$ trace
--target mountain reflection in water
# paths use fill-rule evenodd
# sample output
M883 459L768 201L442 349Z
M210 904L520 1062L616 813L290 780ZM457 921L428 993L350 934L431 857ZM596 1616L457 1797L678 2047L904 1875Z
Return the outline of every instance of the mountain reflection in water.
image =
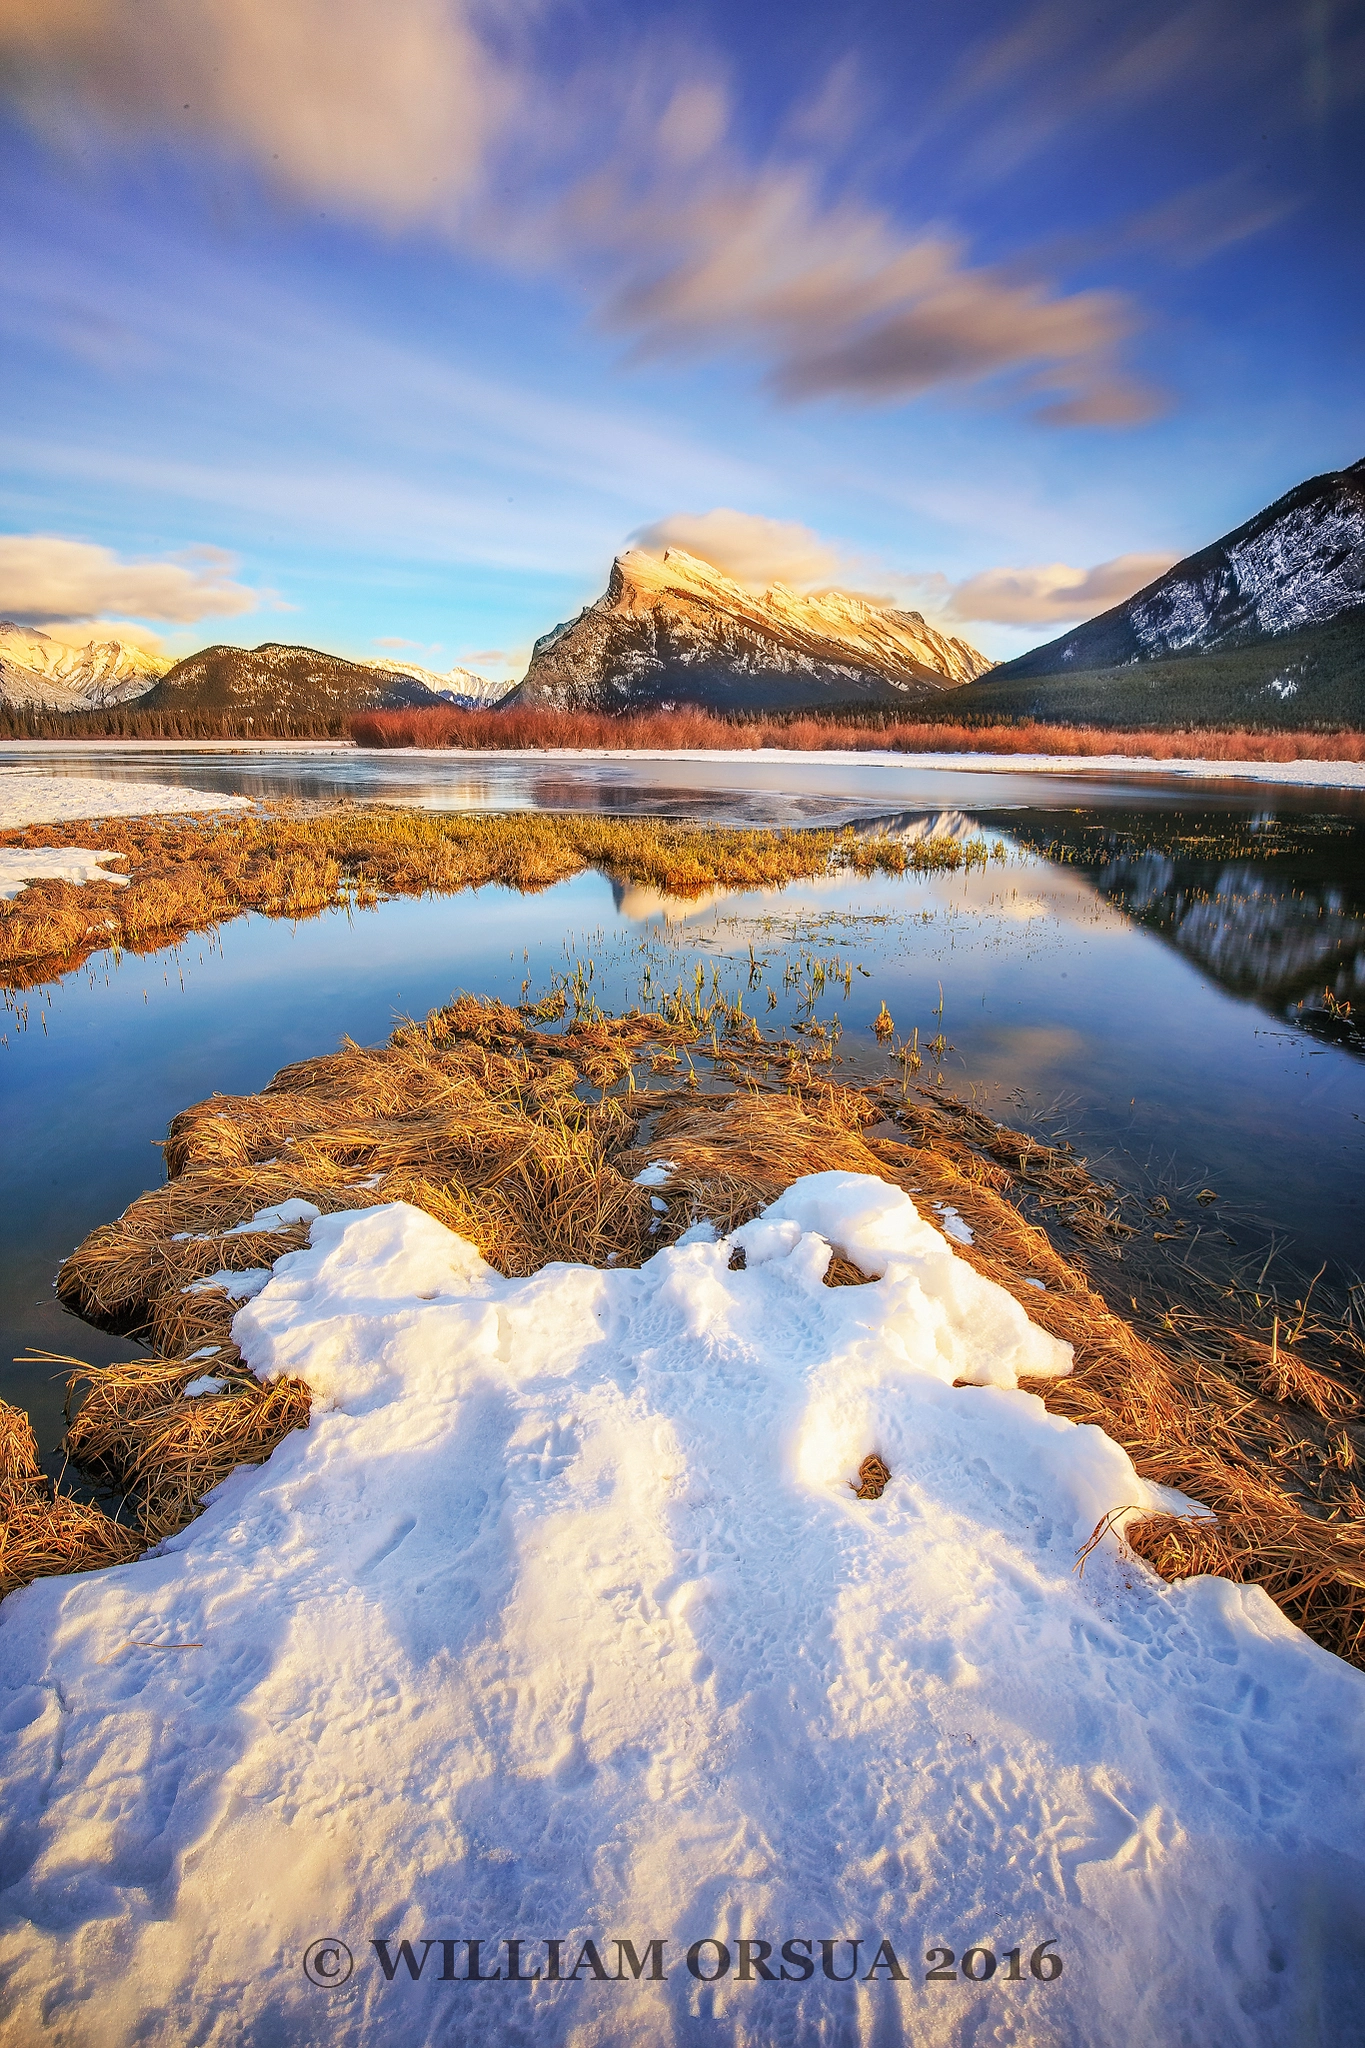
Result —
M1137 924L1156 933L1233 994L1253 998L1277 1016L1365 1055L1365 829L1340 819L1284 818L1264 813L1243 821L1141 816L1095 820L1057 815L1007 821L1014 837L1035 852L1073 867L1089 880L1103 898Z

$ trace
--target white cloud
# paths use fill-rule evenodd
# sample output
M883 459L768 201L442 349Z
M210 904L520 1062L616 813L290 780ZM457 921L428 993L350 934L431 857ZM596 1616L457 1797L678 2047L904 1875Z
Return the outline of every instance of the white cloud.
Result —
M166 559L123 562L107 547L48 534L0 535L0 614L23 623L95 621L101 614L125 614L135 619L190 623L207 616L240 614L256 608L260 594L229 580L234 558L215 548L200 547Z
M760 591L778 581L798 590L836 581L847 564L838 551L813 530L796 522L780 521L724 507L701 513L675 513L642 528L632 537L642 548L657 554L673 546L712 565L740 583Z
M37 629L60 645L76 649L82 649L91 642L118 640L153 654L159 654L163 647L163 635L145 626L123 620L94 619L74 622L63 620L37 622Z
M828 198L827 172L856 82L836 68L817 117L794 118L779 155L761 162L740 146L729 91L653 30L567 72L561 49L538 65L535 39L555 11L528 0L488 16L464 0L200 0L192 10L170 0L9 0L0 27L0 75L37 122L87 135L92 119L130 140L167 132L244 156L298 200L333 206L391 228L432 227L493 261L586 283L604 323L652 353L741 353L756 361L783 398L899 402L937 386L1039 371L1059 394L1039 415L1058 424L1126 423L1151 413L1155 401L1117 370L1116 349L1136 316L1116 293L1063 291L1041 278L973 264L959 240L909 229L857 197Z
M1169 569L1178 557L1168 553L1131 553L1085 569L1059 563L1017 568L989 568L953 586L944 610L956 620L1018 625L1064 625L1085 620L1122 602Z

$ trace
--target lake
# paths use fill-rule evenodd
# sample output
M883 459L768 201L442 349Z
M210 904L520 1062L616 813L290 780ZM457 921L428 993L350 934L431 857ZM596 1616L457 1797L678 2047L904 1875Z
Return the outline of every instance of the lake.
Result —
M251 916L147 958L98 956L51 988L11 998L0 1051L12 1167L4 1185L3 1359L33 1344L101 1363L137 1350L70 1319L52 1301L52 1280L62 1255L162 1174L156 1145L175 1111L213 1092L253 1092L287 1061L334 1048L343 1034L370 1043L463 989L515 1001L581 964L604 1010L648 999L701 963L770 1027L837 1019L843 1078L893 1072L870 1027L884 1000L901 1035L944 1036L943 1085L982 1100L1002 1122L1071 1141L1099 1171L1139 1194L1165 1192L1187 1228L1171 1257L1261 1263L1289 1294L1325 1263L1322 1287L1344 1292L1365 1265L1365 890L1365 806L1353 793L929 771L889 792L844 762L783 774L766 761L747 788L736 764L608 764L359 756L93 755L93 772L264 794L375 797L455 808L593 808L760 823L857 822L861 828L984 836L998 851L984 869L898 878L837 875L771 892L723 891L683 904L588 873L531 897L493 886L456 897L403 900L292 924ZM61 1389L46 1370L5 1365L6 1397L29 1408L47 1454L61 1435ZM1207 1185L1220 1200L1201 1209L1191 1196Z

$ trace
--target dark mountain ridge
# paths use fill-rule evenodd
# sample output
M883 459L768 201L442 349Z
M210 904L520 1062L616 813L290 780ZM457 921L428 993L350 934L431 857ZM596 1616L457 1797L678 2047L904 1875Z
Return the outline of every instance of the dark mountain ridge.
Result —
M447 701L415 677L381 670L306 647L266 642L252 650L218 644L181 660L138 700L137 710L154 713L219 715L239 718L245 723L273 720L285 711L292 718L335 722L362 711L438 706Z

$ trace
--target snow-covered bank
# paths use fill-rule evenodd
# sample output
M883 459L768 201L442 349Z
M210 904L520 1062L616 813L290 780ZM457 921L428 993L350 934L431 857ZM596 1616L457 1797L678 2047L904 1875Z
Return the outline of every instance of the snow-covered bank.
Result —
M393 766L404 761L444 762L454 770L471 764L505 762L666 762L815 766L903 770L908 775L927 772L1049 775L1083 777L1234 781L1328 789L1365 789L1365 762L1302 760L1283 762L1199 758L1158 759L1137 755L1062 755L1027 753L910 753L871 748L858 750L735 749L731 750L554 748L478 750L415 747L370 752L348 741L152 741L110 740L73 745L43 740L0 743L0 761L107 752L218 755L287 755L292 758L364 755L379 765Z
M63 880L77 885L100 881L126 887L130 876L107 869L104 863L126 857L116 852L77 848L41 848L37 849L0 849L0 900L14 900L30 882L45 879Z
M735 751L546 749L454 754L460 760L668 761L848 766L923 772L1007 774L1191 779L1246 781L1308 787L1365 789L1365 763L1297 760L1286 763L1190 758L1166 759L1120 755L1087 756L978 753L908 753L876 749L807 751L765 748ZM452 758L453 749L403 749L404 756L428 759Z
M27 773L19 769L0 767L0 829L6 830L36 823L59 822L71 819L131 817L250 809L250 800L244 796L195 790L175 785L104 780L81 776L53 776Z
M320 1218L233 1326L257 1373L301 1372L315 1389L314 1419L261 1469L233 1475L202 1519L147 1562L78 1580L40 1582L0 1607L7 1842L0 1958L12 2020L66 2044L543 2042L913 2042L1340 2044L1363 1991L1365 1679L1299 1635L1259 1591L1208 1580L1168 1589L1104 1544L1080 1579L1073 1558L1102 1513L1155 1498L1107 1436L1049 1415L1013 1378L1068 1369L1068 1353L966 1265L898 1190L864 1176L825 1174L798 1183L731 1243L683 1242L633 1272L558 1266L509 1282L431 1218L402 1204ZM894 1475L880 1502L854 1501L846 1482L874 1448ZM830 1243L880 1279L866 1287L822 1286Z

